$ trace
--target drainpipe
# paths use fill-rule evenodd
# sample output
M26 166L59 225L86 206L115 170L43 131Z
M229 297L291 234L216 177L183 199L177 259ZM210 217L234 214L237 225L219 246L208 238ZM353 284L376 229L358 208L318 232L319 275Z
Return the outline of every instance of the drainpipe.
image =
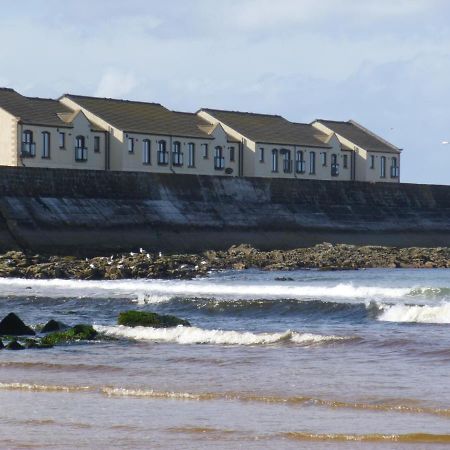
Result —
M27 167L26 166L23 160L21 146L22 142L23 128L23 124L18 122L17 122L18 126L19 124L18 131L16 134L16 141L17 143L16 148L16 152L18 152L17 159L18 164L16 165L19 165L19 161L23 167Z
M243 168L244 156L244 147L243 138L242 138L240 143L239 144L239 162L238 175L241 177L243 177L244 167ZM255 155L256 157L256 153L255 151Z
M110 168L110 133L107 131L104 132L105 138L105 171L109 170Z
M174 169L173 168L173 139L171 135L169 138L169 168L171 172L175 174L176 173ZM181 146L181 143L180 144Z

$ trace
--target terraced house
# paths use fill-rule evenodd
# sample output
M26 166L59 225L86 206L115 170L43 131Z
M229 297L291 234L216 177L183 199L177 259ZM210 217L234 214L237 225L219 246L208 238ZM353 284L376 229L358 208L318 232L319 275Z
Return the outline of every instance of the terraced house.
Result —
M66 94L57 100L26 97L9 88L0 88L0 164L14 166L73 168L94 170L139 171L179 174L296 178L327 180L351 180L377 182L400 182L400 149L353 121L345 122L317 120L309 124L291 122L278 115L259 114L203 108L196 113L172 111L157 103L152 103Z

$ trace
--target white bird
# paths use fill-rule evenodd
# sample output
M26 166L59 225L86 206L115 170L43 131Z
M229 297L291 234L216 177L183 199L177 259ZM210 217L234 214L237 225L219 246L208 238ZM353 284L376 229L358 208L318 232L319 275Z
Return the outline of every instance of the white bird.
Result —
M162 252L159 252L159 257L162 257Z
M446 145L449 144L449 141L442 141L441 143L442 145Z
M147 252L141 247L139 250L139 251L141 254Z
M130 256L135 256L136 254L134 252L130 252Z

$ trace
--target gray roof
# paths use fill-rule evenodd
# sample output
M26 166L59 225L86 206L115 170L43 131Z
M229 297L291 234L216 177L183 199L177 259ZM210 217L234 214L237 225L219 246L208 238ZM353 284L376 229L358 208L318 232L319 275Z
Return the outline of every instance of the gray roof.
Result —
M200 111L204 111L228 126L254 142L281 145L300 145L327 148L328 146L326 143L327 135L313 127L311 124L293 123L278 115L273 115L221 110L204 108Z
M8 88L0 88L0 107L12 115L19 119L22 123L26 124L45 125L59 127L66 127L70 126L58 115L62 113L71 113L72 111L57 100L27 97L21 95L12 89Z
M207 139L212 139L206 132L199 128L209 123L202 119L195 114L191 113L170 111L160 104L107 98L100 98L66 94L65 96L83 108L99 117L113 126L125 132L147 134L156 134L189 137Z
M317 122L321 123L337 134L350 141L356 145L368 151L390 153L399 153L400 149L360 125L354 121L351 120L346 122L342 121L322 120L318 118Z

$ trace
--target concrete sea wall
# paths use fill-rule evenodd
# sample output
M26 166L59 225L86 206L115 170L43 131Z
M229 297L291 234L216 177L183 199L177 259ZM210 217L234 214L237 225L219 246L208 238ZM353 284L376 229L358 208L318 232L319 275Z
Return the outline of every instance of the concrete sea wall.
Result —
M242 178L50 169L0 167L0 250L20 248L38 252L69 253L96 253L143 248L154 251L183 252L226 248L235 243L249 243L261 249L288 248L307 246L322 242L408 246L450 246L450 186L402 184L375 184L352 182Z

